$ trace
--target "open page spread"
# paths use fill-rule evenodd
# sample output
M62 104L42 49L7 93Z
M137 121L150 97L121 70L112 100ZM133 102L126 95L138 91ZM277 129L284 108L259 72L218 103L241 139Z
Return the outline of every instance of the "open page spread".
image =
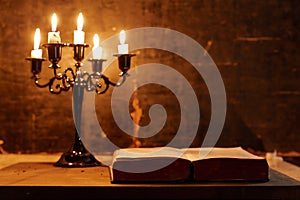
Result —
M212 148L204 147L206 148L183 148L183 149L168 147L156 147L154 148L130 148L120 149L115 152L114 156L115 160L130 160L135 159L158 158L166 157L175 158L181 158L193 161L201 159L220 158L227 158L248 159L265 159L250 153L240 147L225 148L221 148L216 147Z

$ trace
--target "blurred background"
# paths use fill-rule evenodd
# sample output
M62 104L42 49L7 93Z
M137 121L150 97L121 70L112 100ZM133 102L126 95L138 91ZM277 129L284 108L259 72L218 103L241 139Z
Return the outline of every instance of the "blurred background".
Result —
M53 95L46 89L37 88L31 78L30 63L24 59L29 56L33 45L34 31L38 26L41 30L41 44L47 43L47 34L51 29L51 16L55 12L58 18L58 28L63 42L72 42L79 12L83 12L84 20L85 41L92 46L94 33L98 33L102 41L124 30L143 27L161 27L173 29L189 36L205 48L216 64L224 81L227 98L227 115L223 131L217 145L222 146L241 146L254 151L263 152L276 150L283 153L300 152L299 115L300 90L299 85L299 57L300 4L295 0L268 0L264 1L242 0L191 0L187 1L175 0L100 0L96 1L88 0L83 1L79 0L22 0L18 1L8 0L0 0L0 95L0 138L4 152L15 153L32 153L45 152L50 153L66 151L72 143L74 136L74 126L72 110L72 92ZM128 110L138 116L139 124L144 125L149 123L148 109L154 104L162 104L167 112L167 120L163 129L153 137L137 140L121 131L116 124L111 113L111 101L112 87L106 94L95 97L97 115L105 136L120 147L162 146L167 144L175 135L180 122L180 106L173 93L163 86L152 84L140 88L133 94ZM210 98L205 83L190 63L178 56L161 50L149 49L142 49L136 52L138 56L133 58L135 66L152 62L161 63L172 67L180 72L190 83L198 97L201 114L198 133L192 145L200 146L205 135L210 118ZM73 66L74 62L71 48L63 48L63 60L59 64L63 67ZM51 71L46 67L50 64L47 60L43 65L42 77L45 81L51 77ZM112 69L110 76L118 76ZM87 56L91 51L91 46L87 51ZM48 57L44 48L44 57ZM111 67L116 69L116 62Z

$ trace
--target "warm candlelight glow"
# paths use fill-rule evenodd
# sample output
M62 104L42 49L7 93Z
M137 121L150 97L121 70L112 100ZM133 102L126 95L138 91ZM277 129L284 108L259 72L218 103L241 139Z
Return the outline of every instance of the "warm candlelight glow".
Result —
M83 27L83 24L84 22L82 13L80 12L78 16L77 23L77 30L82 31Z
M100 40L98 34L95 34L93 38L94 43L93 52L93 59L101 59L102 55L102 47L99 46Z
M124 30L121 30L119 37L120 41L120 44L125 44L126 36L126 34Z
M100 40L98 34L95 34L93 38L94 43L94 47L98 47L99 45Z
M35 32L34 39L34 48L31 52L31 57L34 58L42 58L42 49L39 49L40 41L40 30L38 27Z
M51 19L52 25L52 32L56 32L57 26L57 17L55 12L52 16L52 21Z
M53 13L51 20L52 30L51 32L48 32L48 43L59 43L61 42L60 33L60 32L55 30L57 30L57 17L56 13Z
M121 54L128 54L128 44L125 44L126 36L126 34L124 30L121 30L119 37L120 41L120 45L118 45L118 53Z
M34 39L34 49L39 49L40 41L40 30L38 27L35 32Z
M83 28L83 16L81 12L80 12L77 19L77 30L74 30L74 44L84 44L84 40L85 34L82 30Z

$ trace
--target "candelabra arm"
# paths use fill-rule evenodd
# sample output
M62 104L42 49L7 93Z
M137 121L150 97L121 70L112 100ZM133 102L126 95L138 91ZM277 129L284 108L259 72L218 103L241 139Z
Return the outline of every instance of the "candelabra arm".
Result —
M65 88L61 87L61 86L58 82L56 85L54 84L55 80L62 80L62 77L54 77L50 79L49 84L49 91L53 94L60 94L62 90L67 91L68 91L69 88Z
M124 85L122 84L126 81L126 77L130 75L126 72L127 73L123 73L122 71L121 77L122 77L121 81L120 81L116 83L115 84L114 86L118 87L122 85Z
M41 84L39 81L40 77L36 74L31 78L34 79L34 82L37 87L41 88L48 87L50 83L50 81L46 82L48 83Z
M120 81L116 83L112 82L113 81L110 81L108 77L102 74L101 77L103 79L104 83L103 85L100 81L97 83L97 87L96 90L97 94L103 94L108 90L110 85L116 87L118 87L122 85L126 80L126 75L123 75L121 81ZM101 91L99 90L102 89Z
M110 82L109 78L102 74L101 78L104 80L104 85L99 81L97 82L96 89L96 93L98 94L102 94L107 93L105 92L109 89L109 85L113 82ZM105 89L101 91L100 89L101 89L103 88Z
M95 91L96 89L96 87L93 81L94 80L96 80L96 82L101 78L101 74L99 73L94 73L90 75L88 72L84 71L82 74L82 77L85 83L85 88L88 92Z
M63 74L62 77L63 75L62 83L64 88L68 90L69 90L69 88L73 86L76 78L76 74L75 74L77 71L77 67L75 73L73 69L69 67L70 68L65 69ZM70 74L69 76L67 75Z

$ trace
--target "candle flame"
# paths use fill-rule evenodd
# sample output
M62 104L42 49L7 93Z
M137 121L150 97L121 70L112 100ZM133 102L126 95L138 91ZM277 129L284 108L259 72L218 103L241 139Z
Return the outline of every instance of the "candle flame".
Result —
M35 32L34 39L34 47L35 51L37 49L39 49L40 41L40 30L38 27Z
M52 16L52 21L51 19L52 23L52 32L56 32L57 26L57 17L55 12Z
M98 47L99 46L100 40L98 34L95 34L93 38L94 43L94 47Z
M101 59L102 55L102 47L100 47L100 39L98 34L94 34L93 41L94 41L93 54L93 58L96 59Z
M126 34L124 30L121 30L119 37L120 41L120 44L125 44L126 36Z
M84 22L82 13L80 12L78 16L77 23L77 30L82 31L83 27L83 24Z

